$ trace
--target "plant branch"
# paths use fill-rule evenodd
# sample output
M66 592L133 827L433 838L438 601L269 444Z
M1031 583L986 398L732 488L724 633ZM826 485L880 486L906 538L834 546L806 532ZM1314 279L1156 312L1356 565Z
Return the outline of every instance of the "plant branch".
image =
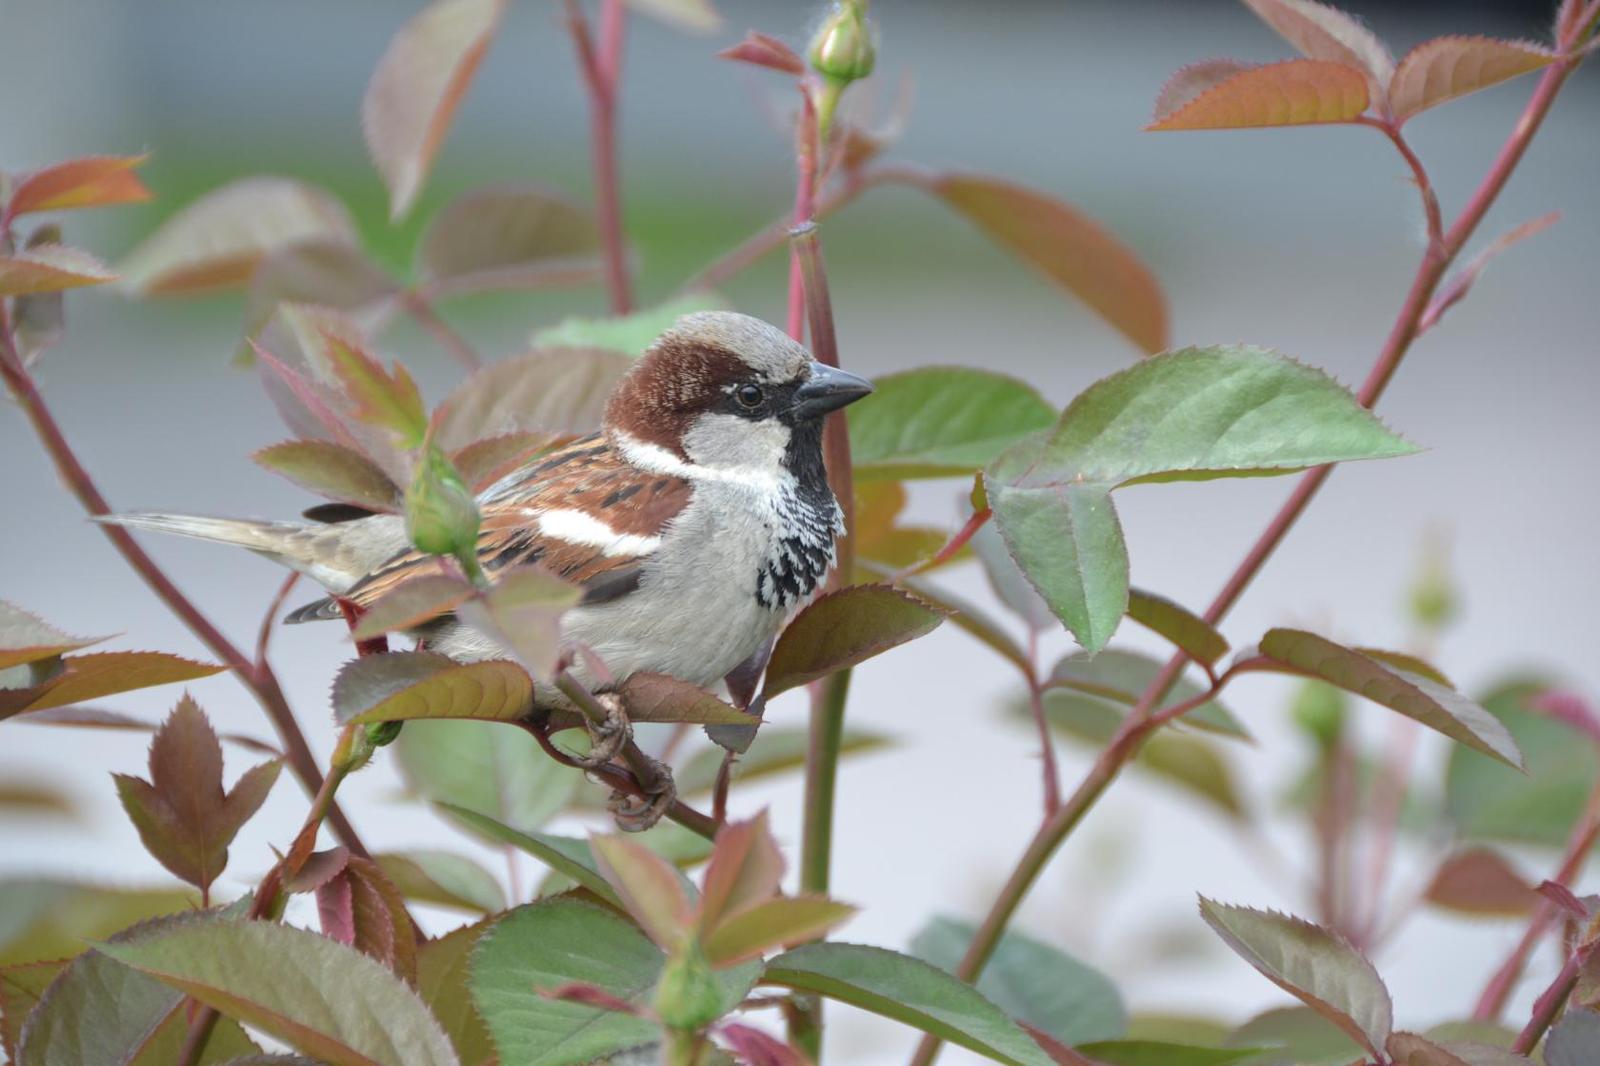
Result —
M590 101L591 135L597 219L602 245L606 281L613 313L626 314L632 307L631 287L621 212L617 148L617 115L618 89L626 16L623 0L601 0L600 41L596 47L587 18L576 0L567 0L568 20Z
M102 523L98 527L139 576L178 619L248 688L274 725L292 771L309 793L320 791L323 780L318 764L270 665L254 663L229 641L177 586L125 528ZM29 420L66 487L89 515L96 517L112 514L112 509L70 445L30 373L21 363L4 309L0 307L0 376ZM330 810L329 819L337 836L352 852L364 856L368 854L353 826L337 806Z
M264 615L257 637L255 649L255 669L262 670L267 662L268 653L271 637L276 628L277 616L282 609L289 595L297 583L300 576L298 572L291 571L287 576L270 602Z
M1181 673L1189 657L1180 651L1167 661L1069 799L1036 832L984 920L955 972L962 980L974 981L991 957L1009 921L1058 847L1073 831L1137 751L1151 731L1152 713ZM1517 165L1578 60L1569 55L1547 67L1524 110L1478 188L1446 234L1437 255L1431 246L1423 257L1397 318L1357 398L1370 408L1382 394L1407 353L1429 301L1443 275L1477 227ZM1333 467L1324 465L1303 475L1290 497L1268 525L1205 613L1206 622L1215 625L1228 613L1325 482ZM940 1042L927 1036L912 1059L913 1066L927 1066L936 1057Z
M466 339L439 315L428 298L414 288L401 291L400 300L409 315L438 342L441 347L469 372L482 368L482 360Z
M1044 817L1048 818L1061 806L1060 777L1054 742L1044 704L1044 690L1038 675L1038 631L1030 625L1028 632L1027 656L1029 667L1026 678L1029 697L1030 710L1040 740L1043 786L1042 790Z
M967 545L992 515L992 509L985 508L974 513L967 521L933 556L895 572L886 579L890 584L898 584L909 578L928 571L946 563Z

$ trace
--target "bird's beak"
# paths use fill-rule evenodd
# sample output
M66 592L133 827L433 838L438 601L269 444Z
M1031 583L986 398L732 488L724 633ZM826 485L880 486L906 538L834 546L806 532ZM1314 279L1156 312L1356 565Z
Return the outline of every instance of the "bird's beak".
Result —
M839 409L871 393L874 389L870 382L854 374L817 362L811 362L809 378L796 389L791 413L796 420L803 420L817 418Z

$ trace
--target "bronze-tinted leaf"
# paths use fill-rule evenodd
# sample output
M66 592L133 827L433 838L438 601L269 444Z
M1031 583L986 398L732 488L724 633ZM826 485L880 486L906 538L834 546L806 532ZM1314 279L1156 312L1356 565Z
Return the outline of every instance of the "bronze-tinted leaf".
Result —
M223 788L221 745L202 709L186 695L155 735L149 755L150 781L124 774L113 774L121 801L147 850L175 876L205 891L226 866L229 845L238 831L262 805L283 764L277 759L248 770L229 792Z
M341 870L315 889L321 923L324 934L378 960L408 982L415 984L417 973L417 944L414 932L400 892L374 861L349 854Z
M79 158L50 165L18 177L4 208L5 217L13 217L30 212L53 211L140 202L150 199L150 192L132 171L150 157L146 154L135 156L99 156Z
M717 53L717 57L746 63L767 68L798 77L805 73L806 67L804 60L783 42L777 38L751 29L740 43Z
M486 1027L474 1006L468 987L468 973L472 952L490 923L486 921L456 929L442 936L425 941L419 945L417 993L446 1032L464 1066L481 1066L495 1060L496 1053Z
M706 958L715 966L730 965L756 958L775 948L820 938L855 915L857 907L818 896L799 895L759 900L727 913L703 935Z
M1373 100L1380 103L1394 73L1395 65L1392 54L1384 43L1351 15L1337 8L1312 0L1245 0L1246 4L1261 18L1308 58L1342 63L1363 70L1368 76Z
M616 892L624 907L653 941L666 952L675 951L690 931L691 905L676 868L642 844L621 836L591 836L590 848L601 873Z
M1154 275L1132 250L1110 232L1075 209L1043 193L989 177L945 174L928 182L926 187L997 242L1082 300L1148 354L1163 350L1168 344L1168 315L1165 297Z
M462 288L518 287L537 283L546 276L538 267L552 261L567 261L594 254L599 246L596 225L591 213L552 191L534 185L499 185L470 190L443 208L432 219L417 248L417 274L432 281Z
M442 403L434 415L434 439L447 450L457 449L484 438L514 432L534 432L563 436L587 433L599 428L606 398L633 361L622 354L594 349L551 348L537 350L507 359L475 372Z
M1391 1034L1385 1049L1393 1066L1479 1066L1461 1057L1446 1047L1413 1033L1401 1031Z
M416 198L452 120L503 15L505 0L436 0L403 25L391 41L372 76L362 103L362 127L367 146L390 192L391 218L397 219L406 214Z
M252 457L259 465L282 475L299 486L333 501L349 503L376 511L394 511L401 507L403 492L382 469L364 455L343 445L321 440L297 440L270 446L256 452Z
M942 622L947 613L888 585L860 585L844 588L817 599L792 620L777 641L767 669L764 694L770 698L782 692L852 666L930 632Z
M325 355L350 404L353 416L362 422L397 433L407 448L421 445L428 424L428 417L418 388L403 364L396 361L386 371L378 359L352 338L327 330L323 332Z
M83 638L69 635L32 614L5 601L0 601L0 670L70 652L109 639L104 637Z
M154 686L198 679L222 672L225 667L195 662L178 656L155 652L112 652L73 656L65 661L65 671L35 689L0 693L0 718L87 701L105 696Z
M704 725L744 725L753 721L749 715L714 695L692 684L666 675L638 672L629 677L619 689L632 720L638 722L690 723Z
M449 457L464 481L474 492L482 492L499 479L540 453L548 449L557 438L548 434L525 431L518 431L481 439L451 452Z
M1478 36L1448 36L1427 41L1417 46L1404 57L1395 72L1390 92L1390 105L1397 120L1403 121L1424 110L1544 67L1556 59L1555 52L1531 42L1508 41Z
M169 218L128 256L121 266L127 285L141 295L178 295L240 285L247 281L264 256L276 249L311 240L330 240L350 244L357 242L354 224L344 206L324 189L287 178L254 177L237 180L208 193Z
M727 823L719 830L704 878L698 916L699 928L702 932L714 928L729 915L774 896L779 889L785 866L783 856L771 834L767 812L763 811L748 821Z
M1128 613L1129 617L1167 639L1197 662L1212 665L1228 652L1229 644L1216 629L1199 617L1177 603L1156 594L1130 587Z
M581 589L536 564L511 567L498 575L492 588L480 598L461 605L458 612L461 619L487 635L516 657L523 667L542 679L550 679L560 657L560 624L563 613L579 602Z
M1252 68L1252 64L1230 59L1214 59L1202 61L1182 67L1164 83L1159 91L1154 107L1154 120L1159 121L1178 110L1199 96L1236 75Z
M14 1063L18 1061L18 1046L24 1022L49 986L69 964L69 960L52 960L47 961L0 966L0 1051L4 1052L8 1061Z
M1474 847L1456 852L1445 859L1437 869L1424 895L1429 902L1445 909L1476 916L1518 916L1527 914L1538 901L1538 896L1527 880L1500 854L1488 848Z
M1171 82L1160 97L1170 103L1187 100L1167 113L1159 113L1148 129L1156 131L1247 128L1349 122L1366 111L1369 100L1368 80L1364 72L1337 62L1303 59L1247 68L1211 85L1193 96ZM1199 76L1195 67L1176 76L1188 80ZM1206 77L1214 77L1216 70L1207 70Z
M238 355L247 362L251 352L248 341L258 336L280 303L308 304L346 311L360 310L398 292L399 285L369 258L360 247L335 237L298 242L271 252L261 259L249 280L243 334L246 339Z
M0 256L0 297L14 297L27 294L49 293L79 287L102 284L115 280L119 276L89 253L59 244L43 244L9 256Z
M365 724L375 722L433 718L512 720L527 712L531 706L532 682L523 668L508 660L489 660L462 664L431 652L399 652L360 658L346 664L333 684L332 701L337 719L344 724Z
M474 594L473 586L463 578L452 574L439 573L423 575L406 581L369 606L351 635L357 640L367 640L389 632L406 630L450 612Z

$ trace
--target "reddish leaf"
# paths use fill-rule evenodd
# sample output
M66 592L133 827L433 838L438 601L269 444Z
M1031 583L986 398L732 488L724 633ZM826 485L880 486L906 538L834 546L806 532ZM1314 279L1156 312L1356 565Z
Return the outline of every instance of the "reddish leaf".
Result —
M553 446L559 438L547 434L525 431L519 431L481 439L451 452L449 458L463 479L474 492L482 492L495 482L535 456Z
M121 265L128 285L140 295L177 295L240 285L247 281L263 257L277 249L310 240L331 240L348 244L356 243L355 227L345 207L327 191L289 178L254 177L237 180L213 191L176 213L134 250Z
M1409 673L1418 675L1446 688L1454 689L1454 684L1445 674L1426 660L1406 653L1366 647L1357 647L1352 650L1386 665Z
M704 725L746 725L752 720L749 715L716 696L694 685L666 675L636 672L625 681L619 690L627 707L630 719L636 722L685 723Z
M1425 893L1425 898L1436 906L1466 914L1484 916L1525 916L1539 899L1529 883L1499 854L1487 848L1469 848L1447 857L1438 868Z
M284 884L287 891L297 894L315 892L338 876L348 864L350 853L346 847L340 846L307 855L293 876Z
M368 607L352 634L355 640L366 640L394 631L408 630L425 621L432 620L451 611L474 594L473 586L461 577L441 573L420 576L404 582Z
M1154 107L1154 117L1157 122L1175 112L1204 93L1237 75L1252 68L1252 64L1230 59L1214 59L1187 65L1181 68L1164 83L1158 94Z
M452 120L503 15L505 0L436 0L398 30L374 72L362 103L362 127L367 146L390 192L392 220L405 215L414 202Z
M238 831L262 805L283 764L278 759L258 765L241 776L231 792L223 790L221 746L202 709L186 694L156 734L149 753L150 781L115 773L118 794L146 849L175 876L205 891L226 866L229 845Z
M1502 235L1476 255L1443 289L1426 311L1422 321L1424 329L1438 322L1445 312L1465 297L1493 258L1517 243L1542 231L1560 220L1560 212L1552 212L1519 225Z
M330 439L359 454L368 454L335 411L326 395L298 370L281 361L264 347L255 344L254 353L261 366L263 384L270 398L288 426L300 439Z
M792 620L777 641L768 666L764 691L767 698L864 661L934 630L946 616L946 612L887 585L858 585L832 592L817 599Z
M261 259L249 280L243 334L247 341L258 336L280 303L300 303L342 310L359 310L395 294L400 286L371 260L362 249L341 239L317 239L300 242L270 252ZM247 360L251 350L247 342L240 350L240 357Z
M1402 1031L1391 1034L1385 1049L1393 1066L1476 1066L1458 1055L1447 1048L1426 1039L1416 1034Z
M19 177L4 208L4 216L12 217L30 212L51 211L141 202L151 199L151 195L132 170L148 160L148 155L86 157L53 164Z
M594 253L598 247L597 227L591 213L554 192L532 185L501 185L470 190L435 214L418 246L417 272L450 290L533 286L551 276L544 265L552 261L568 263Z
M926 187L993 239L1082 300L1147 353L1161 351L1168 343L1168 318L1165 298L1154 276L1133 251L1103 227L1071 207L1042 193L1000 180L976 176L946 175L931 180Z
M85 286L105 284L119 277L92 255L77 249L57 244L41 244L10 256L0 256L0 297L12 297L27 294L47 293Z
M1246 128L1348 122L1361 115L1369 104L1368 80L1360 70L1338 63L1306 58L1247 68L1190 95L1186 86L1196 78L1214 78L1217 71L1186 68L1163 88L1160 99L1179 104L1172 111L1159 113L1147 129L1155 131Z
M1413 49L1403 58L1395 72L1390 91L1390 105L1396 119L1402 122L1426 109L1544 67L1556 59L1555 53L1537 44L1470 36L1449 36L1426 41Z
M397 433L408 448L420 445L427 429L428 419L418 388L404 366L396 360L387 372L378 361L351 338L324 330L325 353L351 404L353 416L362 422Z
M1585 699L1571 692L1552 690L1537 695L1529 703L1530 708L1548 717L1561 722L1587 736L1596 743L1600 743L1600 715Z
M606 400L619 379L634 363L623 354L595 349L545 348L498 362L474 373L439 406L434 416L434 439L446 450L457 449L487 437L515 432L533 432L564 436L582 434L598 429Z
M790 896L759 900L726 914L711 928L702 933L703 945L707 958L714 967L727 966L759 957L771 949L820 938L855 915L858 908L819 896Z
M298 440L277 444L257 451L252 457L259 465L282 475L301 487L331 500L348 503L376 511L397 511L402 503L403 492L382 469L365 456L343 445L321 440Z
M323 932L333 939L351 946L383 963L409 983L415 984L417 976L417 941L401 893L373 861L350 854L339 871L315 889Z
M716 1029L720 1037L732 1050L742 1066L811 1066L812 1061L802 1052L790 1045L756 1028L738 1023L724 1023Z
M106 637L83 638L69 635L32 614L4 601L0 601L0 670L56 656L104 641Z
M719 830L704 878L698 917L698 927L701 932L715 927L729 914L773 897L779 889L784 870L784 860L770 831L767 812L763 811L748 821L728 823Z
M460 663L431 652L398 652L359 658L344 665L333 685L332 702L337 720L343 725L430 718L459 718L509 721L526 713L532 704L532 682L522 667L505 659Z
M0 690L0 718L87 701L109 695L154 686L198 679L222 672L225 668L159 652L114 652L75 656L66 660L63 672L35 688L20 690Z
M620 836L592 836L590 847L602 875L617 893L627 911L655 943L669 953L677 950L690 929L691 906L676 868L645 846Z
M1394 58L1385 44L1352 16L1342 10L1311 0L1244 0L1250 8L1306 57L1313 59L1333 61L1365 71L1368 75L1373 100L1379 102L1380 108L1395 68Z
M538 565L532 564L501 571L492 588L481 598L462 605L458 613L463 620L488 635L514 656L527 669L542 679L550 679L561 654L560 624L563 614L578 602L582 594L579 588Z
M769 35L752 30L747 32L745 39L738 44L718 52L716 57L742 62L775 70L798 77L806 73L805 61L782 41Z

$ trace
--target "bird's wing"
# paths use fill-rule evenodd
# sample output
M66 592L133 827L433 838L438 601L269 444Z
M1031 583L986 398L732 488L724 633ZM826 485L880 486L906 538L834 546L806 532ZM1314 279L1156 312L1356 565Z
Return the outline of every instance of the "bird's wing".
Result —
M480 499L481 524L477 547L480 564L489 575L516 565L537 563L584 589L584 604L607 602L625 596L637 587L643 563L656 551L670 522L688 503L692 487L684 479L648 473L626 462L613 448L595 436L530 462L490 487ZM365 608L413 577L444 571L440 558L409 550L398 555L353 586L344 597Z

